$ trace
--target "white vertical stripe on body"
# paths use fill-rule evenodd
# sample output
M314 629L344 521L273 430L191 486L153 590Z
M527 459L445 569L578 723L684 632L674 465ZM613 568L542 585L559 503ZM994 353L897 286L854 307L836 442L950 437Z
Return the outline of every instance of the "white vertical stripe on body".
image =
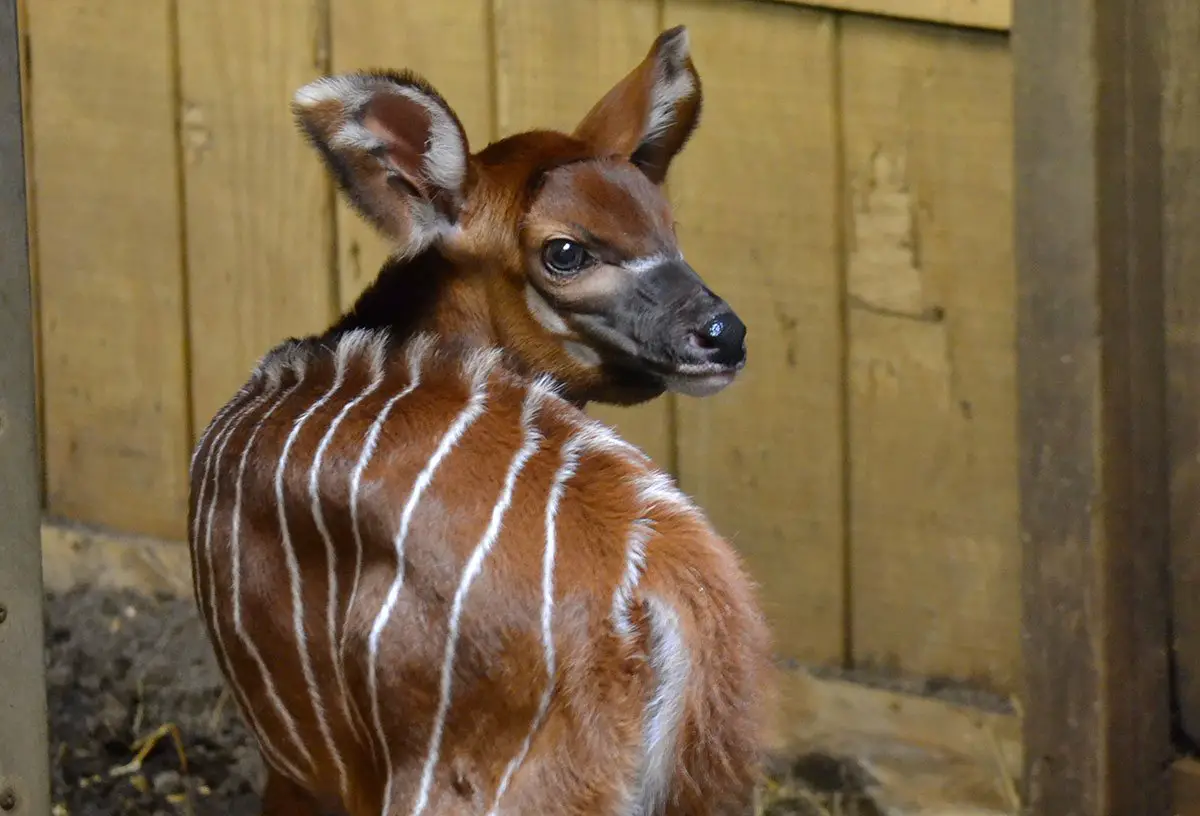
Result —
M439 442L428 462L416 477L412 490L404 507L394 541L396 564L396 575L372 627L368 642L368 682L375 726L382 746L388 775L385 789L383 814L390 812L394 778L387 735L383 727L378 692L377 668L379 639L390 618L403 584L404 574L404 549L411 520L421 498L441 463L484 409L486 404L488 376L499 360L499 352L472 352L464 366L471 384L468 400Z
M435 717L419 789L411 813L415 816L423 812L427 805L435 769L438 763L442 738L451 698L454 661L458 641L461 618L469 590L482 569L483 563L499 537L504 517L511 503L517 479L529 458L538 450L543 438L533 425L547 392L538 383L529 388L522 408L521 423L523 443L511 460L499 497L493 508L488 526L465 566L452 605L442 670L439 704Z
M543 653L547 677L546 685L528 732L517 754L509 763L498 785L489 814L495 816L505 793L512 779L523 763L546 716L553 697L557 667L552 625L554 608L554 573L558 547L557 516L567 484L576 471L583 442L581 437L575 436L562 447L562 462L553 479L549 492L545 515L545 546L543 555L541 625Z

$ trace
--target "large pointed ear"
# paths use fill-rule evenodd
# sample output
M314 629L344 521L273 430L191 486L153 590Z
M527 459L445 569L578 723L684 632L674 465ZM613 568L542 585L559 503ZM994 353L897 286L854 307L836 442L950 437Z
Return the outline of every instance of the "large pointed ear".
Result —
M698 123L702 105L702 92L700 78L690 58L689 35L683 25L665 31L657 37L646 58L595 105L576 128L575 135L599 151L629 157L654 183L661 183L666 176L670 163L683 147Z
M365 72L321 78L298 90L293 99L293 113L353 206L391 240L400 256L416 255L444 234L456 222L463 199L469 153L468 142L460 121L442 97L419 76L385 72Z

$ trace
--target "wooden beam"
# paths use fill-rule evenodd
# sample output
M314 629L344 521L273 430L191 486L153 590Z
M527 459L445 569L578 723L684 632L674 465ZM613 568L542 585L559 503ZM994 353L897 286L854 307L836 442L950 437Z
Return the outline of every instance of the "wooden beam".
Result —
M1173 816L1200 816L1200 763L1193 759L1180 759L1173 764L1171 775L1172 803L1172 810Z
M0 0L0 645L0 810L8 816L45 816L50 810L47 708L43 652L42 581L39 541L40 491L35 395L33 326L27 241L27 214L16 0Z
M1194 590L1200 580L1200 422L1200 275L1200 138L1200 48L1200 5L1192 0L1165 0L1170 25L1163 28L1164 100L1164 220L1163 229L1168 385L1168 427L1171 499L1171 531L1172 627L1177 702L1181 727L1193 743L1200 743L1200 594Z
M932 22L951 25L997 30L1006 30L1011 27L1013 0L781 0L794 4Z
M1166 771L1170 757L1167 651L1167 497L1162 324L1160 57L1161 0L1016 0L1014 20L1019 423L1022 455L1020 469L1024 564L1025 747L1028 808L1031 816L1158 815L1170 812Z

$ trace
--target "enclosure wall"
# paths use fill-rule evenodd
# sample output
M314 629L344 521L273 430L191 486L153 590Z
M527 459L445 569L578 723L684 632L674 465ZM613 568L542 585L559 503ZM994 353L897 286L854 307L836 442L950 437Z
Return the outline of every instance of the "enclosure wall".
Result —
M749 323L750 363L744 380L712 399L667 399L633 410L595 409L677 474L744 554L762 588L781 654L798 662L868 665L1012 690L1020 673L1010 54L1006 33L755 0L123 0L24 0L31 219L47 515L73 522L175 540L184 536L188 460L194 439L263 352L283 338L320 329L368 283L385 255L382 243L344 205L292 124L288 105L293 90L324 71L407 66L424 72L458 110L474 146L530 126L571 127L601 94L636 64L662 27L687 23L705 94L704 121L668 181L686 255ZM1000 3L912 3L923 8L991 7L987 19L946 19L1004 28ZM901 4L864 1L826 4L886 12Z

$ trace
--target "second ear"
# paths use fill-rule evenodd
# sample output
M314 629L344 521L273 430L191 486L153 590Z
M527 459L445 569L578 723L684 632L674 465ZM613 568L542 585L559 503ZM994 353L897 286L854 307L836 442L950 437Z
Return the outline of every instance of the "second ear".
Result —
M700 79L691 59L688 30L681 25L660 34L641 63L615 86L593 107L576 128L575 134L599 151L628 158L641 168L654 183L661 183L665 178L671 162L682 149L698 123L702 105L702 89Z

